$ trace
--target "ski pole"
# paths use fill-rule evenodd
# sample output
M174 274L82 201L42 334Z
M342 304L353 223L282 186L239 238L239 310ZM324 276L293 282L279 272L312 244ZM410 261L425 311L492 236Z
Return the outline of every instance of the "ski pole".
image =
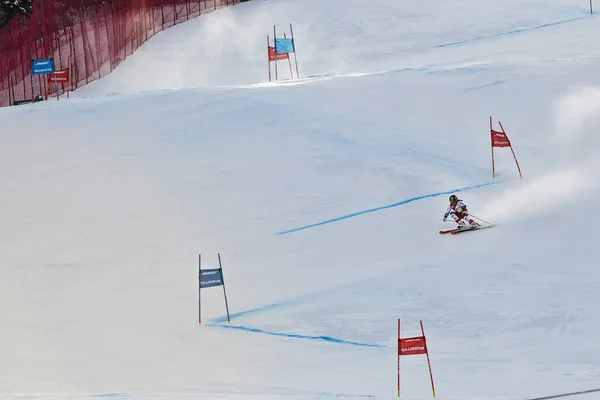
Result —
M469 214L470 216L479 220L482 222L483 222L491 226L495 226L495 225L476 216L471 214Z

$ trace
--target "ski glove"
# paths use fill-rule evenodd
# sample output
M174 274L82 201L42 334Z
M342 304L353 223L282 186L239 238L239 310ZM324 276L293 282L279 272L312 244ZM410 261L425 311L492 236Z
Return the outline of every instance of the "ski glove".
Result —
M444 222L448 221L447 220L448 214L446 214L448 213L444 214L443 221Z

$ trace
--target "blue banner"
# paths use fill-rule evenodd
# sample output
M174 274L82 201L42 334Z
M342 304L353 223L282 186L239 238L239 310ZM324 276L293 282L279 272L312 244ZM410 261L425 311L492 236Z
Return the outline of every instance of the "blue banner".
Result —
M277 38L279 39L275 39L275 53L278 54L282 54L293 53L295 52L295 48L294 44L293 39L283 38Z
M215 286L219 286L223 285L223 281L222 272L220 269L209 269L205 270L201 270L199 280L200 278L200 288L206 288Z
M32 74L34 75L47 74L55 72L55 70L54 63L52 59L47 59L43 60L33 60L32 65Z

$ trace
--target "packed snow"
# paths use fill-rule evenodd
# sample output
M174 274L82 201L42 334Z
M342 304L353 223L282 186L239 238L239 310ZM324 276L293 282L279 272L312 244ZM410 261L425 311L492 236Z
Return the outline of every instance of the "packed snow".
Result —
M396 399L397 319L401 319L403 336L420 335L419 320L424 324L438 399L522 400L586 391L581 400L600 398L600 284L597 197L600 193L600 86L598 41L600 25L585 1L548 0L456 1L255 0L201 16L156 35L108 76L56 101L0 109L0 185L0 398L8 400L170 399ZM289 80L287 62L279 61L280 81L267 83L266 34L289 32L292 22L300 79ZM472 214L497 226L455 236L437 234L455 224L441 221L452 192L464 200ZM402 399L421 400L432 396L425 356L402 357ZM198 324L198 253L204 268L216 268L221 254L231 322L227 322L222 287L202 289L202 324ZM505 127L524 175L520 178L510 149L495 149L496 179L492 179L489 116Z

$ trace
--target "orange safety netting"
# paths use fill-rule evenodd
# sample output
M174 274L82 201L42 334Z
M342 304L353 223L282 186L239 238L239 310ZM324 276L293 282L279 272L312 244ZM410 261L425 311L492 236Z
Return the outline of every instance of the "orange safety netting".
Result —
M29 100L36 96L56 93L56 86L47 84L47 76L35 74L32 85L31 60L53 58L56 70L71 68L71 83L74 89L107 75L146 41L160 31L199 15L213 11L218 8L248 0L62 0L35 2L29 17L23 22L16 18L0 30L0 106L12 105L16 101ZM59 86L59 94L64 90Z

